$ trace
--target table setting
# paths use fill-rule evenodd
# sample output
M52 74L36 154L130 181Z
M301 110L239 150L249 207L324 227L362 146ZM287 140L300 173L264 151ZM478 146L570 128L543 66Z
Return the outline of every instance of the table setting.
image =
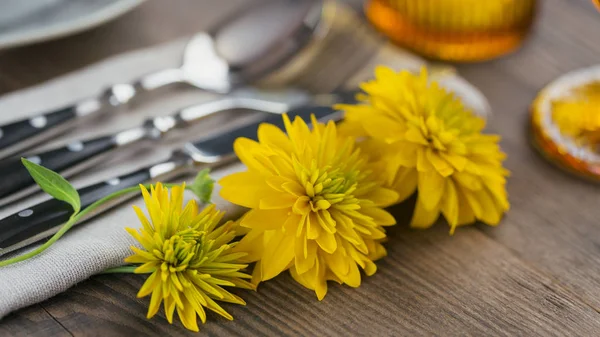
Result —
M591 35L575 36L580 27L600 27L600 15L590 0L570 6L562 0L477 3L470 0L438 0L415 6L414 1L268 0L222 5L218 2L166 4L151 0L117 5L106 0L103 14L71 28L17 38L0 39L0 63L29 50L86 40L100 29L120 29L120 25L144 26L143 17L195 8L200 18L216 13L212 23L137 49L124 51L28 87L10 91L0 97L0 335L324 335L593 335L600 330L595 301L597 255L594 250L597 156L595 147L597 78ZM52 16L66 25L62 15L84 16L84 3L40 1L38 9L12 3L12 11L39 24L50 24ZM557 30L552 24L559 19L574 23L573 29ZM490 33L467 32L488 27ZM164 23L177 28L177 19Z

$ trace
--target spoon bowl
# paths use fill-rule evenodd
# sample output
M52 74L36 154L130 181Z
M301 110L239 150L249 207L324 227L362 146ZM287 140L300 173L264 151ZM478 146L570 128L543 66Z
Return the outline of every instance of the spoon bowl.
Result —
M161 88L180 83L185 83L203 90L221 93L228 93L241 86L252 83L286 63L313 38L321 20L324 0L264 0L260 4L241 12L210 31L198 33L190 39L185 51L182 65L177 68L166 69L145 76L132 83L113 84L98 96L85 99L60 109L0 126L0 159L18 154L68 130L77 122L89 117L112 112Z
M263 2L240 16L209 32L204 32L194 35L187 44L181 68L182 81L204 90L225 93L245 84L250 83L267 74L284 64L313 39L317 30L320 26L323 4L322 0L287 1L277 0L263 1Z

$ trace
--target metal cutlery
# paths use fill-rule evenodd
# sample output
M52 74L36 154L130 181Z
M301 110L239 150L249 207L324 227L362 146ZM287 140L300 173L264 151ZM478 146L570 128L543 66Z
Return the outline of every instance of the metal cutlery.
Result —
M142 93L154 92L158 89L174 84L185 83L200 89L221 93L226 93L260 78L279 67L291 58L313 38L315 32L320 25L323 0L290 1L286 0L270 0L262 2L257 6L238 14L212 30L196 34L187 44L182 66L174 69L166 69L147 75L132 83L117 84L112 86L99 96L84 100L58 110L0 126L0 158L4 158L18 153L69 129L74 123L90 116L106 113L127 104Z
M27 156L29 160L61 174L65 177L69 177L99 162L105 155L145 140L158 141L173 130L187 127L219 112L237 109L243 109L277 114L281 114L292 108L304 105L330 105L342 102L351 102L354 98L354 94L350 92L315 95L310 95L302 91L291 90L274 92L263 92L256 90L246 90L215 100L188 107L168 116L162 116L149 119L141 125L112 134L105 135L92 139L73 142L63 147L55 148L45 152L34 153ZM0 206L5 205L40 190L33 179L22 164L18 156L0 161L0 170L2 177L0 184Z
M81 199L82 209L106 196L121 189L153 181L168 181L184 174L192 173L200 168L219 166L234 161L236 157L233 151L233 142L239 137L244 137L256 139L258 124L267 122L283 128L282 116L272 115L262 118L257 122L245 125L208 139L193 143L186 143L182 149L174 152L170 159L152 166L140 169L134 172L82 188L78 190ZM62 224L68 220L72 213L71 206L61 201L52 199L26 209L0 220L0 255L8 253L51 236L59 230ZM289 117L299 116L306 120L313 114L320 120L339 120L342 112L337 112L329 106L299 107L288 112ZM104 205L88 216L84 221L136 195L129 195Z

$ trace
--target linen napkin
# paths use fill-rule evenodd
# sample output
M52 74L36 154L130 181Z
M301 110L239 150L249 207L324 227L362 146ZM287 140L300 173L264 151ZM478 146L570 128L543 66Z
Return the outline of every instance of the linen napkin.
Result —
M0 318L15 310L47 299L108 268L121 265L135 242L123 228L140 226L131 208L132 204L142 205L142 201L137 198L73 229L49 249L35 257L23 262L0 268ZM122 81L127 82L150 72L178 65L186 40L182 39L147 49L121 55L42 84L4 96L0 98L0 111L11 111L11 114L0 114L0 123L59 107L98 93L104 86ZM216 95L189 88L179 88L127 110L111 114L101 123L80 126L48 147L73 139L88 138L140 124L147 117L167 114L185 106L216 98ZM104 180L166 159L171 149L181 144L187 138L183 134L160 144L150 144L115 155L103 164L71 180L76 187ZM353 88L361 81L372 77L374 67L380 63L396 68L418 69L425 62L419 58L387 44L382 44L367 63L353 74L346 83ZM479 92L458 76L450 75L442 81L466 99L468 105L479 111L488 112L487 102ZM240 112L228 112L212 118L188 133L188 137L217 132L233 119L244 118L245 114ZM0 219L48 197L43 195L38 195L26 201L0 209ZM220 199L216 187L214 202L231 217L239 216L242 210ZM242 169L243 165L238 163L212 173L214 179ZM16 253L23 253L32 247Z

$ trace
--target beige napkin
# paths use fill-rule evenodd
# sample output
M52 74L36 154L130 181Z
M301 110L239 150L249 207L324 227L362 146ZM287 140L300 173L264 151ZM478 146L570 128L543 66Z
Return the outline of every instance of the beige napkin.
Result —
M44 300L64 291L73 285L108 268L120 265L125 257L130 254L130 246L136 243L123 228L138 226L138 221L131 208L132 204L142 204L141 200L135 199L71 231L45 252L29 260L0 269L0 318L15 310ZM119 56L31 88L0 97L0 111L11 111L0 115L0 123L28 116L38 112L60 107L69 103L95 94L108 84L131 81L137 77L153 71L178 65L185 43L185 39ZM157 116L173 112L179 108L215 98L216 95L189 88L171 91L131 109L114 113L102 122L81 126L56 142L61 143L69 139L87 138L136 125L149 116ZM181 144L186 138L185 134L160 144L147 144L113 156L102 164L70 181L77 186L99 181L134 170L167 158L171 149ZM424 62L419 58L389 45L383 45L374 51L375 56L347 81L353 87L360 81L371 77L375 65L384 64L397 68L419 68ZM443 80L467 98L468 103L477 109L488 111L487 103L481 94L458 76L449 76ZM242 118L246 114L239 112L229 112L213 118L187 134L187 138L216 132L234 118ZM24 202L0 209L0 218L47 198L41 194ZM215 202L233 217L240 214L240 209L226 203L215 194ZM216 178L243 168L239 163L213 173Z

